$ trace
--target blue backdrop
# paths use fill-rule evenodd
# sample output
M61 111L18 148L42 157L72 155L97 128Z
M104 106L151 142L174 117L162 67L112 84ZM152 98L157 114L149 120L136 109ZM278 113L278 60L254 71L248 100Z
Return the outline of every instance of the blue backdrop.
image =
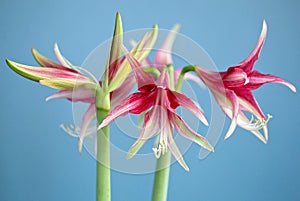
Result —
M269 29L266 42L259 61L254 68L265 73L271 73L286 79L299 88L300 38L299 14L300 4L297 0L261 1L257 0L247 1L169 1L154 0L150 1L135 0L125 1L45 1L29 0L25 1L9 0L2 0L0 8L0 85L1 95L0 200L18 201L22 200L65 201L95 200L95 161L86 151L80 156L77 151L77 141L66 134L58 125L72 119L71 104L66 101L45 102L43 99L55 91L24 79L12 72L5 64L5 58L28 64L35 64L30 52L30 47L35 47L50 58L54 58L52 48L55 41L59 43L67 57L76 64L81 64L92 49L111 36L116 10L121 12L125 30L151 27L153 23L158 23L161 28L169 28L179 21L182 25L181 33L190 37L205 48L220 70L239 62L249 54L256 42L263 19L267 20ZM172 165L169 193L169 201L187 200L191 201L248 200L300 200L300 194L300 169L299 156L300 152L299 117L299 93L293 94L288 88L273 84L264 86L254 92L264 112L270 113L275 117L269 123L270 137L269 142L266 146L248 132L238 128L230 139L226 141L220 140L216 147L216 152L204 160L198 160L199 147L194 145L184 156L191 170L187 173L178 164ZM153 174L141 175L130 175L112 171L112 201L150 200L153 178Z

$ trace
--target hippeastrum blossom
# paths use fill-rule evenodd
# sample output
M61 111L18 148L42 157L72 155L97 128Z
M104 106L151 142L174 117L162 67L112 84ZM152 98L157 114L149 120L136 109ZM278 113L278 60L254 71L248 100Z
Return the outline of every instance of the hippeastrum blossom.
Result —
M63 125L62 127L66 132L79 136L79 143L78 145L80 153L82 150L83 138L97 129L92 129L88 130L91 122L96 119L96 94L97 90L103 91L102 93L110 94L110 106L108 107L114 108L122 99L128 95L135 83L135 80L133 74L129 74L128 68L132 69L125 58L121 58L122 54L120 46L122 43L122 25L119 13L117 13L116 24L107 66L106 71L103 76L103 81L96 80L88 71L83 68L72 65L66 58L62 56L56 43L54 47L54 51L59 63L56 63L48 59L39 53L36 49L32 48L32 53L37 62L41 65L42 68L29 66L21 64L8 60L7 63L11 69L24 77L40 83L49 87L61 90L47 98L46 101L57 98L63 98L73 102L82 102L90 104L82 119L81 128L72 125L68 126ZM143 37L131 51L137 60L142 61L148 54L153 45L157 35L157 26L153 26L155 27ZM85 72L89 77L84 74Z
M208 124L203 114L202 110L197 107L193 101L192 101L184 95L174 91L170 90L168 73L163 69L157 81L155 81L153 77L143 71L140 63L123 47L125 55L133 70L138 86L139 92L134 93L126 98L117 106L110 113L99 126L98 129L105 127L118 117L129 113L138 114L145 112L144 124L140 135L134 144L133 144L128 153L127 158L133 157L139 150L145 142L147 140L159 132L159 144L153 148L154 153L157 158L159 158L161 154L165 154L168 148L179 163L187 170L189 170L174 140L173 125L179 134L197 143L208 150L213 151L213 148L205 138L199 135L189 127L177 113L175 110L178 106L182 106L189 110L201 120L206 125Z
M258 58L266 37L267 29L266 23L264 20L261 34L255 47L249 56L245 60L238 64L229 68L224 72L212 72L200 67L196 67L196 72L202 80L212 92L216 100L224 112L232 121L229 129L225 136L225 139L229 138L234 131L237 125L245 129L250 131L262 141L267 144L268 138L268 131L267 124L272 115L265 116L258 104L251 91L258 88L266 83L277 83L285 85L295 92L296 92L296 88L290 83L278 77L268 74L263 74L253 69L254 64ZM253 115L251 121L247 118L244 112L249 112ZM258 131L263 128L264 132L264 136Z

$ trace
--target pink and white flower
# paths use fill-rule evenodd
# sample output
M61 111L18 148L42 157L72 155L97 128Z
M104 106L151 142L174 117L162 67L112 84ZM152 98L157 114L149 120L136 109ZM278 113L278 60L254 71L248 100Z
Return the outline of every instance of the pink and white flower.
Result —
M285 85L295 92L296 92L296 88L290 83L278 77L268 74L263 74L258 71L253 70L253 67L258 58L266 37L267 29L266 23L264 20L261 34L255 47L249 56L245 60L238 64L229 68L224 72L213 72L205 69L199 66L195 68L197 74L212 92L216 100L224 112L232 121L229 129L225 136L225 139L229 138L234 131L237 125L245 129L250 131L263 142L267 144L268 138L268 131L267 124L272 115L265 116L258 104L251 91L258 88L264 84L269 83L277 83ZM249 112L253 115L250 121L245 114L245 112ZM260 128L264 130L264 136L259 132Z
M124 48L125 55L133 70L138 86L139 92L134 93L126 98L117 106L110 113L103 121L98 128L98 130L108 125L118 117L123 116L129 113L138 114L146 111L143 127L140 135L128 152L127 158L133 157L147 140L159 132L159 144L153 148L155 156L159 158L161 154L165 154L169 149L178 162L187 170L189 170L174 140L173 126L179 134L197 143L208 150L213 151L213 148L206 139L198 134L189 127L180 116L176 113L175 109L179 106L184 107L192 112L196 116L207 126L208 123L201 109L196 106L196 104L184 95L171 90L169 84L169 76L165 69L161 69L161 74L157 81L143 70L140 63Z

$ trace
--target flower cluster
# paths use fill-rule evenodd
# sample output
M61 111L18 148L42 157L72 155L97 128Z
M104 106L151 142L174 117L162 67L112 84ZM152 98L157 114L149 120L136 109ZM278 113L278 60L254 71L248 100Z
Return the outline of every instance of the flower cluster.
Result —
M60 91L50 96L46 100L61 98L74 102L88 102L89 106L82 119L81 128L63 127L67 132L79 132L79 151L81 152L84 138L89 134L90 123L97 118L97 112L108 111L108 116L99 122L98 129L104 128L117 118L131 113L143 115L144 121L140 135L128 152L128 158L133 157L140 149L147 140L157 134L158 142L153 148L154 155L158 158L162 155L170 151L176 159L185 170L189 170L174 139L174 130L182 136L198 144L209 151L214 151L213 146L203 137L189 127L176 111L177 107L181 106L192 112L203 124L208 125L203 111L191 100L180 92L182 78L202 81L209 89L224 112L231 120L231 124L226 134L225 139L231 136L237 125L251 132L266 144L268 137L267 123L272 116L263 113L251 92L266 83L279 83L288 86L293 92L297 91L293 85L276 76L261 73L253 70L254 64L258 58L266 37L267 26L264 21L262 31L254 50L245 60L223 72L213 72L196 65L189 66L189 71L194 71L195 75L181 68L174 70L171 49L179 28L179 24L170 32L162 46L156 53L153 64L148 57L156 40L158 31L157 24L136 43L134 42L132 50L128 51L123 44L123 33L121 17L117 14L114 34L105 71L100 81L82 67L74 66L61 54L57 44L55 44L54 51L59 63L55 63L42 55L36 50L32 49L33 56L41 67L28 66L7 60L8 66L17 73L28 79L38 82L43 85L60 90ZM135 83L137 83L138 91L130 94ZM244 112L248 112L253 115L253 119L249 119ZM263 135L259 132L260 128L264 131Z

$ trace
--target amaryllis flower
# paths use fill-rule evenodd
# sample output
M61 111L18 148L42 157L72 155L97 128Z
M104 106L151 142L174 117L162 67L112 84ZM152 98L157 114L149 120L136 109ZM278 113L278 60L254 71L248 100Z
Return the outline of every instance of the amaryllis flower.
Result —
M146 141L160 131L159 138L159 144L153 148L154 153L156 157L160 157L161 154L165 154L169 149L178 162L187 170L189 170L175 142L174 137L173 128L174 126L179 134L199 144L208 150L213 151L213 148L205 138L199 135L189 127L177 113L175 110L178 106L182 106L189 110L201 120L206 125L208 124L203 114L202 110L197 107L196 104L184 95L174 91L170 90L168 73L164 70L162 70L161 75L156 82L153 77L143 71L140 63L125 49L124 50L125 56L133 69L137 82L139 92L134 93L126 98L117 106L110 113L103 121L98 128L99 129L105 127L118 117L129 113L138 114L145 112L144 124L140 135L129 151L127 157L130 158L134 156Z
M133 74L130 75L131 68L125 57L122 58L121 46L123 42L123 34L121 18L117 12L115 29L108 60L106 71L103 76L102 81L98 81L93 75L83 68L73 65L64 57L61 54L56 43L54 47L54 51L59 63L56 63L46 58L33 48L32 51L34 57L41 67L34 67L21 64L7 60L7 63L11 69L24 77L40 83L49 87L61 90L47 98L47 101L52 99L63 98L73 102L81 102L88 103L89 106L82 119L81 128L72 125L68 126L62 125L63 129L69 133L74 134L79 136L79 142L78 146L81 153L82 147L84 137L95 132L97 128L93 128L89 133L88 129L92 121L96 119L96 93L107 94L110 96L110 103L109 107L114 108L122 99L128 95L135 83L135 80ZM156 39L157 33L157 26L155 25L153 29L145 34L145 35L132 50L134 57L141 62L149 53ZM101 103L101 99L97 101Z
M268 131L267 124L272 115L267 115L267 118L260 108L251 91L258 88L266 83L277 83L285 85L295 92L296 92L296 88L290 83L278 77L268 74L263 74L258 71L253 70L254 64L258 58L266 37L267 29L266 23L264 20L261 34L255 47L249 56L245 60L238 64L229 68L226 72L215 72L209 71L201 67L196 67L196 72L202 80L212 92L216 100L224 112L232 121L229 129L225 136L225 140L232 135L237 125L245 129L250 131L262 141L267 144L268 138ZM252 119L250 121L244 113L249 111L252 115ZM260 128L264 130L264 136L259 132Z

